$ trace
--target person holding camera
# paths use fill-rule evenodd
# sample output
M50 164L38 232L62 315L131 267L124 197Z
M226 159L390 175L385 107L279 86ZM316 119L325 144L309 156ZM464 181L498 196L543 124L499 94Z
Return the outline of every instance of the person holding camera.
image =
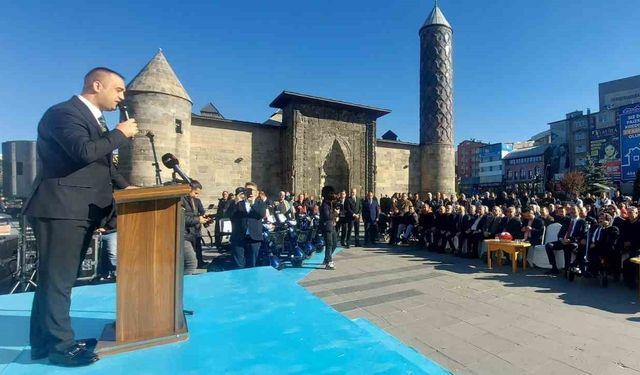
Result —
M206 264L203 259L202 250L202 233L201 235L202 226L211 222L211 218L205 215L206 212L201 201L198 197L202 189L202 185L196 180L192 180L190 184L191 190L188 196L182 197L182 204L185 210L185 240L190 242L196 257L197 263L197 268L206 268Z
M260 199L258 199L259 193L257 185L253 182L247 182L244 188L235 189L237 198L235 203L230 209L231 211L232 233L231 237L233 257L236 264L237 268L248 268L255 267L262 239L262 221L265 217L267 212L267 205Z
M321 192L323 199L320 209L320 227L325 243L325 255L324 260L325 268L329 270L336 269L332 258L332 255L336 248L338 239L336 228L336 219L340 213L336 203L337 198L335 190L332 186L324 186Z

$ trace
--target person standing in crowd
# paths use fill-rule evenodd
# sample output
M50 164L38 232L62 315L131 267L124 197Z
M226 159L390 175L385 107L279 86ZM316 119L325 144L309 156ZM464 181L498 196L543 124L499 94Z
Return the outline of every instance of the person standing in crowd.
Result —
M95 362L99 359L93 351L97 340L75 340L69 314L72 288L76 280L78 269L85 254L94 231L111 211L113 202L112 181L120 188L131 188L112 163L112 152L128 142L138 131L136 122L133 118L120 123L113 130L109 130L102 112L115 110L120 102L124 100L125 86L123 76L109 68L94 68L85 75L82 94L48 109L38 124L37 152L43 165L34 183L34 189L24 205L24 214L33 218L37 246L39 250L38 282L33 301L30 332L31 358L36 360L48 357L51 363L66 366L84 366Z
M274 202L274 206L275 210L284 215L289 219L293 219L295 216L291 202L287 199L287 195L284 191L280 191L278 200Z
M236 264L237 268L248 268L255 267L260 245L262 241L262 221L265 217L267 212L267 205L260 199L258 199L258 186L253 182L247 182L244 188L238 188L236 191L242 199L236 202L232 209L231 219L232 223L232 233L231 238L233 250L233 257Z
M184 238L187 243L185 249L185 274L193 274L196 269L191 269L191 253L194 252L196 260L195 264L195 268L203 269L207 266L203 260L202 251L202 236L201 232L203 224L207 223L207 218L204 216L206 212L201 201L198 197L202 189L202 185L196 180L192 180L190 184L190 190L189 195L181 198L181 203L185 211L185 233ZM186 263L189 263L188 271Z
M307 206L305 202L305 198L304 194L299 194L296 201L293 204L293 209L295 213L296 217L296 219L298 219L307 215L308 214L307 210Z
M101 251L102 253L100 262L102 265L103 277L108 278L112 278L116 276L117 264L117 212L114 204L111 212L104 222L96 231L96 232L100 233Z
M347 244L345 240L347 235L348 225L348 220L352 218L347 219L346 200L346 191L342 190L339 194L339 196L335 204L336 208L339 212L337 220L337 225L340 232L340 243L342 247L348 248Z
M223 191L218 201L216 214L215 215L216 222L214 234L215 244L218 249L222 248L221 247L221 242L222 238L220 224L219 224L221 219L224 218L224 214L226 210L231 202L229 199L229 195L228 191Z
M335 190L332 186L323 186L321 193L323 200L320 209L320 227L325 243L325 251L324 262L326 269L331 270L335 269L335 265L332 256L337 246L337 242L336 219L339 215L339 211L335 206L336 195Z
M373 192L369 191L366 198L362 203L362 214L365 228L364 245L374 245L376 241L377 233L377 225L381 211L378 202L375 197Z
M315 196L311 195L305 202L306 209L308 214L311 215L317 215L319 212L319 207L317 201L316 202Z
M260 191L259 193L259 197L258 199L262 201L267 207L271 214L273 214L275 210L274 209L274 203L268 197L267 193L264 191Z
M350 237L353 228L355 246L358 247L360 246L359 234L360 234L360 219L362 211L362 202L357 198L357 189L352 189L350 198L345 201L347 215L347 226L348 224L347 232L347 236L346 240L347 248L349 247ZM349 215L351 215L351 219L348 218Z

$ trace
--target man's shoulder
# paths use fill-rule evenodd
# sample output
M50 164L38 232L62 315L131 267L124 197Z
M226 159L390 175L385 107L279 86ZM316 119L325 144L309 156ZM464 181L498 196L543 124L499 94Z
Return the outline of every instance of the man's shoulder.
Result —
M74 103L74 98L69 99L69 100L55 104L47 109L44 114L42 118L43 121L54 121L65 116L71 116L76 117L80 119L81 115L80 111ZM80 101L76 97L75 101L76 100Z

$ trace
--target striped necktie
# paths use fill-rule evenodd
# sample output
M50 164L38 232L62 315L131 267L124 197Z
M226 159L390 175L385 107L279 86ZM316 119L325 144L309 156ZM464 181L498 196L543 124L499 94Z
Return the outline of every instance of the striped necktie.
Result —
M103 133L108 131L107 123L105 118L103 117L105 116L100 116L98 119L99 125L100 123L101 132Z

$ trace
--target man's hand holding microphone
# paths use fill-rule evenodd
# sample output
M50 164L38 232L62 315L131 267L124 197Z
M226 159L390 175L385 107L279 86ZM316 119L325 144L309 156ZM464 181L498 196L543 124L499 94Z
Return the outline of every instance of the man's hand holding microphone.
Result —
M128 138L132 138L137 135L139 131L135 118L130 118L127 107L123 102L117 104L121 112L121 118L125 119L115 127L124 134Z
M116 129L120 131L128 138L133 138L137 133L138 135L138 127L135 119L134 118L130 118L120 123L116 126Z

